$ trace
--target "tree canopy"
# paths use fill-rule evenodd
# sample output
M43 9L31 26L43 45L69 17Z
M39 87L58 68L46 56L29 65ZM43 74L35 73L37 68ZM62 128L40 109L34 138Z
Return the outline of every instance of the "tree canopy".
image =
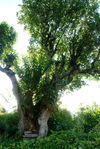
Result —
M62 0L53 0L55 1L47 0L38 1L36 0L23 0L23 4L21 5L21 9L18 14L19 22L24 24L26 30L27 28L31 35L30 43L30 47L28 49L28 53L29 53L28 57L24 58L24 65L21 69L23 73L21 81L24 82L25 86L33 90L36 96L35 98L39 99L38 95L49 94L49 96L54 99L53 95L55 96L58 91L65 89L70 89L72 90L79 87L84 84L84 81L82 80L83 76L89 77L92 76L95 78L100 79L100 27L99 29L100 23L100 15L98 12L98 1L94 0L86 1L78 0L74 1Z
M0 22L0 60L1 64L5 67L9 67L7 66L11 67L13 64L14 60L16 56L15 49L14 51L13 46L16 40L16 33L13 27L8 25L6 22L2 22L1 24Z

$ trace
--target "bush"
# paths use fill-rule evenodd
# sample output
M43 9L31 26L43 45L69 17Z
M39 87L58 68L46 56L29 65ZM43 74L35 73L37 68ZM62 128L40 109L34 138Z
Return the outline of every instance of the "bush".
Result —
M39 138L28 141L27 141L24 139L16 137L13 135L17 133L18 120L18 116L16 112L8 114L7 113L5 114L0 115L0 131L2 128L3 134L7 135L7 137L0 138L0 149L100 149L100 123L98 124L99 117L100 113L100 109L99 106L95 105L94 105L91 107L87 106L83 108L80 108L80 110L76 116L75 116L73 121L72 116L67 110L56 108L50 120L49 121L49 129L53 130L55 131L51 131L51 135L42 139ZM63 130L65 131L60 131Z
M90 133L88 134L84 133L80 133L73 131L75 130L69 130L71 131L67 131L55 132L51 135L50 136L45 138L46 139L37 139L36 143L33 145L33 149L60 149L80 149L78 148L85 149L92 149L96 148L94 149L100 148L100 135L98 134Z
M79 109L79 111L75 117L74 120L75 127L79 130L77 131L82 131L86 133L90 132L98 123L100 120L100 106L99 106L95 104L94 105L90 107L91 106L87 106Z
M73 124L72 116L70 112L65 109L61 109L57 107L54 112L48 123L49 127L49 135L51 130L56 131L64 130L68 130L72 128ZM17 112L12 112L14 113L5 113L0 115L0 134L3 134L3 136L7 136L11 137L12 135L13 137L14 133L15 135L18 129L18 116Z
M14 148L19 149L100 149L100 134L96 133L80 133L73 131L75 130L69 130L71 131L67 131L51 132L53 133L49 136L43 139L38 138L33 140L28 141L24 140L9 140L9 139L4 141L4 143L0 142L0 149L16 149Z
M15 135L17 133L18 129L18 116L17 112L12 112L14 113L9 113L1 114L0 117L0 134L4 136L2 137L6 136L10 137Z
M72 128L73 128L73 119L71 113L65 109L56 108L53 114L52 113L52 117L50 118L48 122L49 130L58 131L64 130L68 130Z

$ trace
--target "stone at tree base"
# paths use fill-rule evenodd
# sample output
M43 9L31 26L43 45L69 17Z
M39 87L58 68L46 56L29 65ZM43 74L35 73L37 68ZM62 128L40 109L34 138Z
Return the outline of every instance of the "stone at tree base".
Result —
M24 131L24 134L28 134L32 133L32 131Z
M36 132L35 134L31 131L25 131L23 137L24 138L28 140L33 139L39 136L38 135Z

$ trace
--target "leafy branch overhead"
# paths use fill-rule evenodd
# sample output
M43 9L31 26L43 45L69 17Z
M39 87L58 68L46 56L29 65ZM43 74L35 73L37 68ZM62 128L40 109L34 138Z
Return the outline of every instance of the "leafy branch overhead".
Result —
M26 30L28 30L31 35L30 44L27 51L29 56L24 57L22 66L15 64L16 54L12 47L15 41L15 32L13 28L9 26L4 22L0 24L0 52L1 66L5 69L10 71L10 67L19 77L19 85L22 91L22 94L24 94L29 90L31 90L33 94L33 100L35 101L40 100L44 97L49 96L50 100L57 100L58 95L59 91L63 90L67 88L72 90L81 87L84 83L83 79L82 81L83 76L87 77L93 77L100 80L100 15L98 12L99 5L99 1L95 0L86 1L78 0L74 1L74 0L69 1L67 0L41 0L43 1L37 0L23 0L23 2L20 6L21 10L17 14L20 23L24 24Z
M47 75L49 80L50 78L50 83L58 87L60 83L61 89L71 82L73 80L77 78L77 75L86 76L89 74L99 79L100 73L100 36L100 16L98 12L98 1L65 1L59 0L49 1L51 0L45 1L39 1L35 0L33 1L29 0L27 1L23 0L23 4L21 6L21 10L18 14L19 22L24 24L26 29L28 29L31 35L29 53L34 56L34 51L38 56L40 53L40 59L44 59L44 63L41 74L41 80L44 74L46 79Z
M0 61L2 66L8 68L10 68L13 64L16 57L17 56L15 50L14 51L13 46L16 41L16 33L14 29L12 28L14 27L9 26L6 22L2 22L0 25Z
M100 37L100 28L99 30L100 22L100 16L97 10L98 8L98 1L89 1L85 2L81 1L63 1L59 0L49 1L51 0L46 1L28 0L29 1L23 0L23 4L21 6L20 4L21 10L17 13L20 23L24 23L26 29L28 29L31 35L30 44L28 51L28 56L23 59L23 66L15 68L16 69L20 79L20 81L24 87L24 91L29 89L36 90L36 86L39 88L45 79L51 86L55 86L57 88L57 92L62 89L71 82L75 79L80 78L80 82L82 77L78 77L78 75L83 76L89 74L99 79L100 71L100 43L99 45ZM3 61L4 64L8 65L7 67L9 68L14 60L16 56L12 49L12 45L15 40L15 33L12 27L8 27L6 23L1 23L1 32L0 41L2 44L2 49L11 49L5 55ZM3 30L8 30L8 32L3 32ZM2 34L5 33L5 35Z

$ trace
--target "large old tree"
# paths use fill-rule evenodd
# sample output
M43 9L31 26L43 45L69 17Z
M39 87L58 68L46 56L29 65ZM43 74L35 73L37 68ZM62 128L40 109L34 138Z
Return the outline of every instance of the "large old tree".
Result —
M48 129L47 123L50 116L54 109L57 102L62 91L67 90L73 90L80 87L85 84L82 77L100 79L100 16L98 12L98 0L23 0L22 5L20 5L21 9L17 14L20 23L24 24L26 30L28 30L31 36L30 43L27 52L27 56L23 57L21 63L13 48L13 44L15 43L16 35L15 30L3 21L0 25L0 71L4 72L10 79L12 83L13 87L13 92L16 98L18 104L19 122L19 128L22 133L27 130L30 130L39 135L37 136L43 137L47 135Z

